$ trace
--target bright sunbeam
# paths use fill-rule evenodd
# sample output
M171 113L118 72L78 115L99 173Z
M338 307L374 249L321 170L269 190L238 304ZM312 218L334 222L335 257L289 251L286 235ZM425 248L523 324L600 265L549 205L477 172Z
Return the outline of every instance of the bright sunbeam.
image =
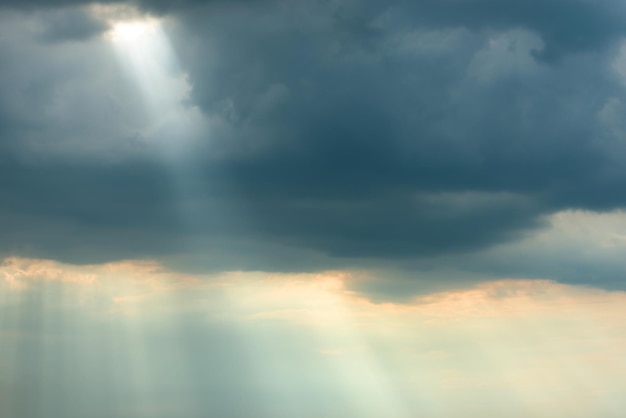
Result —
M175 60L167 39L158 21L152 20L120 22L114 24L109 35L121 64L129 75L139 88L145 102L151 123L162 119L170 113L178 109L188 90L181 84L181 80L174 75L172 69L176 66Z
M193 148L208 132L207 122L198 108L190 104L191 87L188 82L186 73L182 70L164 27L167 22L153 18L145 18L141 20L121 21L112 24L108 38L122 67L128 75L132 83L129 87L136 88L143 102L145 119L140 131L136 133L162 160L168 168L176 190L174 199L178 202L181 224L192 231L202 227L203 217L194 212L190 197L199 194L192 188L197 187L199 175L195 171Z
M149 38L150 36L154 35L158 22L151 20L147 20L145 21L141 21L119 22L113 25L111 32L111 39L117 43L130 43L139 42L143 39Z
M114 22L107 36L121 65L139 91L145 107L146 120L140 136L151 143L158 145L163 156L169 158L183 151L186 145L204 129L200 112L195 107L187 105L191 88L186 79L186 75L180 69L178 61L163 27L163 22L154 18L147 18L140 20Z
M306 363L316 360L327 368L325 374L313 369L306 371L311 377L334 376L340 383L337 391L344 402L361 417L376 417L403 418L409 416L401 399L396 395L392 382L376 355L368 348L365 340L351 318L351 312L343 297L334 295L333 290L341 292L340 278L329 277L314 281L314 286L277 281L267 285L252 286L252 290L259 298L259 293L270 296L278 294L288 300L300 297L302 305L296 303L292 308L297 311L305 310L311 312L313 323L327 322L333 326L317 328L308 324L302 329L292 331L318 346L309 352L296 346L284 347L268 337L274 331L280 334L292 332L289 327L280 327L264 332L252 327L245 331L249 343L251 363L256 375L265 382L260 390L270 399L277 399L288 390L293 394L279 404L273 412L277 417L283 412L290 416L298 415L298 399L305 399L305 392L294 386L293 363L299 359ZM145 135L155 142L168 165L178 193L177 201L186 202L197 193L189 189L197 182L190 164L182 167L178 160L170 158L185 148L185 141L194 138L194 130L203 123L193 110L182 105L189 93L190 88L183 77L177 76L177 60L168 38L159 21L155 20L115 22L110 33L110 40L122 65L138 88L144 100L148 117ZM151 370L144 357L152 350L145 346L144 330L138 328L130 330L126 338L132 348L132 360L135 386L144 388L149 394ZM189 230L202 229L202 218L181 203L181 215ZM246 301L245 292L234 292L232 307ZM346 350L347 356L327 356L324 350ZM281 315L280 310L269 314Z

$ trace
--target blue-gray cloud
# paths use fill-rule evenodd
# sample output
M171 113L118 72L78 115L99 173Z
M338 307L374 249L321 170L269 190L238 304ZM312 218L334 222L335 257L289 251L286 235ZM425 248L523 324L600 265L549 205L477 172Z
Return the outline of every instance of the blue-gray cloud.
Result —
M79 41L91 38L101 34L108 29L108 25L104 22L83 10L77 9L72 9L48 14L42 19L43 25L41 36L44 41L54 42L75 41Z
M106 27L75 16L77 2L61 2L35 37L22 27L22 49L6 37L0 44L0 53L12 63L0 70L1 230L5 237L0 250L81 263L185 253L191 245L197 253L219 254L218 260L207 256L214 269L227 268L293 270L323 268L474 253L517 239L542 226L542 216L570 208L608 211L625 206L624 129L618 122L625 98L618 62L624 9L619 2L548 1L538 2L451 1L437 2L301 2L287 6L281 2L239 2L235 7L216 2L163 2L138 4L149 12L169 14L168 34L180 64L172 77L185 76L191 90L186 107L199 109L209 128L197 134L187 155L171 166L158 157L139 94L117 66L105 42L92 37ZM42 40L83 39L83 43L48 44ZM159 132L177 142L181 131ZM51 7L52 3L32 1L30 7ZM156 93L166 86L151 85Z

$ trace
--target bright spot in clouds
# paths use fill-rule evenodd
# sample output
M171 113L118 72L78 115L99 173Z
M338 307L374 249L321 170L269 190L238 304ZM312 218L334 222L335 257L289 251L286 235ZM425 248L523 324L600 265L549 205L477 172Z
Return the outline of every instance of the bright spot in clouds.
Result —
M131 81L129 87L136 88L143 103L146 119L143 127L137 135L146 141L158 145L163 156L171 156L183 152L187 144L207 130L203 123L203 118L196 107L186 105L191 89L185 73L181 71L176 54L171 45L162 21L154 17L132 20L118 20L111 24L112 28L106 37L112 43L117 60Z
M112 40L115 42L124 43L137 42L153 35L156 31L158 24L155 20L145 20L143 21L128 21L118 22L113 25L110 35Z

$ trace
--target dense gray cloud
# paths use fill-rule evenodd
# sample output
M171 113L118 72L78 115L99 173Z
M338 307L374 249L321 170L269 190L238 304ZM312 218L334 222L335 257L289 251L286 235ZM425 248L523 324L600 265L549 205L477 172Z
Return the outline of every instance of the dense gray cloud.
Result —
M165 257L191 251L214 269L229 268L281 270L315 269L473 253L516 240L542 226L542 216L570 208L610 210L626 206L624 160L626 131L619 120L625 98L620 50L624 7L617 1L447 1L405 2L239 2L235 5L197 1L140 3L147 11L169 16L166 32L178 62L161 79L136 82L116 62L115 50L105 38L93 38L110 25L77 2L21 2L20 6L61 8L41 11L39 30L31 30L32 14L10 11L13 38L1 37L0 52L11 63L0 68L0 180L2 197L0 203L1 251L84 263L136 257ZM179 121L154 128L143 96L157 96L170 89L182 112L199 112L203 124L180 155L169 157L157 144L186 142ZM85 42L51 42L81 39Z
M101 34L107 30L107 25L90 14L82 10L75 10L63 11L50 14L44 17L43 21L44 25L41 36L43 40L55 42L84 40Z

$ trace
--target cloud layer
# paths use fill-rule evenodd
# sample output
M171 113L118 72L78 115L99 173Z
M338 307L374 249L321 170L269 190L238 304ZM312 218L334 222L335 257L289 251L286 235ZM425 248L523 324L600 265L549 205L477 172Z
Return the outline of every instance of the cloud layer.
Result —
M496 249L523 240L549 226L550 216L572 209L606 212L623 208L626 182L623 110L626 53L622 45L624 6L613 1L469 1L319 2L306 0L287 6L281 1L236 2L156 2L88 5L81 2L2 2L0 53L7 64L0 69L0 227L2 252L84 263L157 256L186 269L324 270L330 268L383 268L425 264L437 269L461 265L484 274L535 275L567 280L553 268L499 269L484 258ZM116 19L138 19L145 12L159 17L158 28L138 40L115 41ZM598 281L593 284L615 287L615 282Z

